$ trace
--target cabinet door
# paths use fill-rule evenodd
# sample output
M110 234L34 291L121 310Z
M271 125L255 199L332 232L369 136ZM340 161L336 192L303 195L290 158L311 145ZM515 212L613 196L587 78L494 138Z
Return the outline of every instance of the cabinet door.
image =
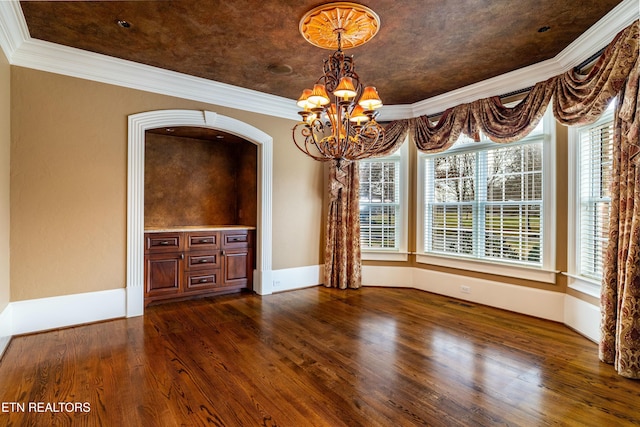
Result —
M181 292L181 285L183 273L183 253L162 253L160 254L150 254L145 257L145 298L151 298L168 296L172 296Z
M223 251L223 286L236 286L249 287L252 281L252 250L248 248L243 249L233 249Z

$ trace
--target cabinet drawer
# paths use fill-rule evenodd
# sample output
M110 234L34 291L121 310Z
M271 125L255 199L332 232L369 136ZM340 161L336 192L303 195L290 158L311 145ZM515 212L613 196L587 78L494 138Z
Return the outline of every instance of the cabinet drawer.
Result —
M187 233L186 242L187 247L186 250L200 250L219 249L219 232L195 232Z
M214 270L210 270L199 272L191 272L186 274L186 279L185 281L186 285L185 292L189 292L193 291L204 290L212 288L219 286L220 282L220 272L219 268Z
M249 247L251 239L251 236L248 230L238 230L236 231L227 231L223 232L222 237L222 244L223 248L242 248Z
M207 269L220 267L220 253L217 251L213 252L187 253L186 258L186 268L189 270Z
M182 250L182 233L147 233L145 236L145 252L152 253L174 252L178 252Z

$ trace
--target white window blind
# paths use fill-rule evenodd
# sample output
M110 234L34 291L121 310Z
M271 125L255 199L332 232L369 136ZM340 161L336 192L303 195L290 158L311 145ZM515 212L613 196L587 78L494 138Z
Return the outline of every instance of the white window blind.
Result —
M359 161L360 185L359 201L361 232L361 246L363 250L374 249L398 249L400 241L399 235L400 213L400 158L386 158L374 160L363 160Z
M533 136L517 143L503 145L490 142L473 143L463 139L457 142L449 153L424 157L425 182L424 243L425 253L431 253L480 259L513 262L535 266L542 266L543 190L543 146L542 127L533 132Z
M613 152L613 120L608 121L584 128L579 131L580 162L579 167L580 220L578 234L579 243L578 248L578 274L598 281L602 279L603 264L608 238L610 203L610 186L612 174Z

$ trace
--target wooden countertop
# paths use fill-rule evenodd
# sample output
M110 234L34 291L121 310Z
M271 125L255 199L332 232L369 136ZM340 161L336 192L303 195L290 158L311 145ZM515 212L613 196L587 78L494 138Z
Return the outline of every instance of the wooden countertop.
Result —
M186 232L209 231L239 230L255 230L256 227L252 226L238 225L200 225L196 226L178 226L156 227L145 227L144 232L147 233L172 232Z

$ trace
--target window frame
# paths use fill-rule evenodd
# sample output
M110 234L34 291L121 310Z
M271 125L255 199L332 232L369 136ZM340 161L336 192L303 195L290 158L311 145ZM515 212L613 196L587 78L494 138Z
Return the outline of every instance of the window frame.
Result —
M556 259L556 220L556 191L554 185L556 181L556 142L555 121L550 107L546 112L542 120L543 128L542 134L529 135L521 140L511 144L521 144L540 139L543 145L542 217L543 225L541 238L542 250L541 267L531 266L503 260L493 260L427 252L425 247L426 217L425 195L426 185L425 178L428 173L425 158L443 154L431 154L419 152L417 158L416 231L416 259L418 263L434 265L502 276L521 278L548 283L556 283L556 270L555 266ZM478 152L490 146L495 148L495 143L489 142L478 142L475 150L467 152ZM449 149L446 154L453 154L469 150L465 147L457 149Z
M396 220L396 233L398 240L397 249L383 248L367 248L361 247L361 260L368 260L391 261L408 261L408 207L409 193L408 189L409 177L409 143L407 137L398 150L388 156L369 159L358 160L358 168L363 163L368 163L391 159L398 162L399 168L399 211Z
M568 133L569 158L568 165L568 201L567 218L568 224L573 225L568 227L567 246L568 253L567 266L567 272L563 272L568 278L568 287L596 298L600 298L601 281L580 274L581 222L581 164L581 132L594 127L598 127L614 120L615 98L597 121L587 125L570 127Z

